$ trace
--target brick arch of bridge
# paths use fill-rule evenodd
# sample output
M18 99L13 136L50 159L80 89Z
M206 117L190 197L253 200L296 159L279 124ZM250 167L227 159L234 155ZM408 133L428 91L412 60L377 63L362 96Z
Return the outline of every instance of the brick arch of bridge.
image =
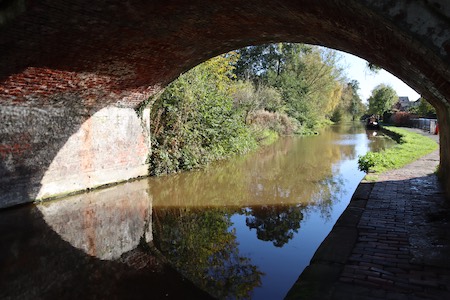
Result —
M202 0L118 1L44 1L10 0L0 4L0 159L0 208L128 179L146 174L145 158L149 150L146 127L149 120L139 119L133 110L185 70L215 55L248 45L284 41L317 44L353 53L383 67L403 80L426 98L437 108L441 129L441 173L450 192L450 107L450 11L447 0L401 0L397 1L345 0L254 0L206 1Z

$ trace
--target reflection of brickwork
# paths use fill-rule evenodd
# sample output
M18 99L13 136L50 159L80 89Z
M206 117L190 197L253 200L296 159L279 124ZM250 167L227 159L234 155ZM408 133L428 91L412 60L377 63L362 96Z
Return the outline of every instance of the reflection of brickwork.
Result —
M147 180L141 180L84 194L71 196L61 201L55 201L38 206L47 224L64 240L89 255L105 260L111 260L118 259L124 253L137 247L141 240L152 241L151 228L152 203L147 192L149 187Z
M79 195L66 200L49 202L42 205L25 205L0 211L0 299L140 299L144 298L159 299L185 299L187 294L190 299L211 299L169 266L161 257L153 255L143 241L151 242L152 219L151 202L147 194L148 187L146 181L135 181L120 186ZM91 212L92 219L85 223L90 227L84 227L82 210ZM90 252L85 243L89 233L96 250Z

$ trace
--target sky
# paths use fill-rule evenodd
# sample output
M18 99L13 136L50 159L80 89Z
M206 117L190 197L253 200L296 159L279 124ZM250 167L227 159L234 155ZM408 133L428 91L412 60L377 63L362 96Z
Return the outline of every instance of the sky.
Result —
M394 88L398 96L408 96L411 101L415 101L421 96L402 81L385 70L380 70L377 75L370 71L366 66L366 60L362 59L358 57L341 51L337 51L343 58L341 65L345 70L345 72L349 80L358 80L360 89L359 94L364 103L367 103L367 99L371 96L373 88L382 83L389 85Z

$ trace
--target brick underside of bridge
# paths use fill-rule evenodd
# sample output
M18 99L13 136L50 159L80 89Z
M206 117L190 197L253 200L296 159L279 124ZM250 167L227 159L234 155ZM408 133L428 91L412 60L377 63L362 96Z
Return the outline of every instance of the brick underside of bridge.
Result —
M135 109L184 71L213 56L248 45L284 41L318 44L353 53L381 66L401 78L437 107L441 130L441 171L450 193L450 150L450 65L450 9L444 0L422 1L371 1L367 0L337 1L260 1L255 0L239 1L83 1L69 2L10 0L0 4L0 208L125 180L147 174L146 159L149 151L148 120L139 117Z

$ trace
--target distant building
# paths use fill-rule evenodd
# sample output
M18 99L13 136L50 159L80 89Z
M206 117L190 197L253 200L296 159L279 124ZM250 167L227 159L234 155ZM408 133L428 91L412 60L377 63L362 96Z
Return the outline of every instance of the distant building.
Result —
M408 96L403 96L398 98L400 99L393 105L393 110L402 111L408 111L412 108L417 106L421 103L418 101L410 101Z

